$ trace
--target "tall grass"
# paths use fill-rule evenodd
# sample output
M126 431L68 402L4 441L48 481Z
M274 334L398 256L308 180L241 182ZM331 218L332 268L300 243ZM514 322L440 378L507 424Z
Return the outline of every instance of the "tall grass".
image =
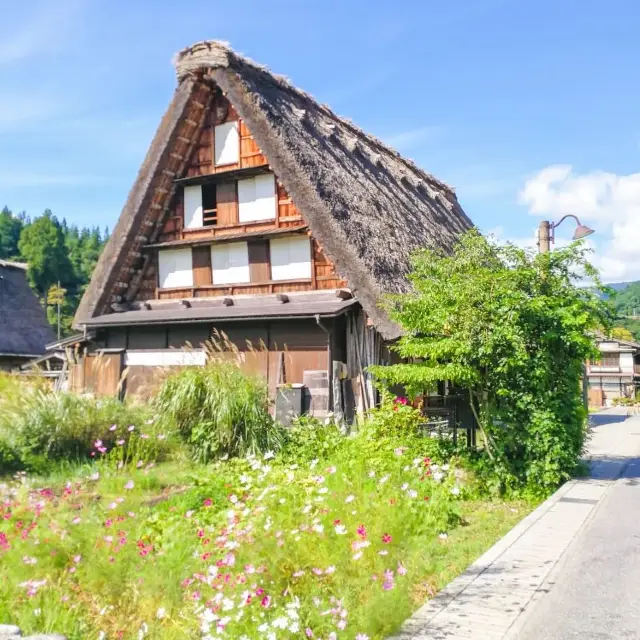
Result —
M63 460L68 462L79 461L100 455L96 445L97 440L101 442L100 446L110 450L130 425L139 428L145 426L147 431L154 432L149 408L141 405L125 404L113 398L96 398L68 393L62 393L40 388L24 388L20 396L3 405L0 415L0 433L7 449L19 457L23 466L39 471L46 471L55 463Z
M154 403L155 411L168 428L175 427L191 445L196 459L204 462L225 455L232 457L279 449L282 441L281 430L269 414L267 389L262 380L245 374L233 363L214 360L204 367L185 368L167 379L159 391Z

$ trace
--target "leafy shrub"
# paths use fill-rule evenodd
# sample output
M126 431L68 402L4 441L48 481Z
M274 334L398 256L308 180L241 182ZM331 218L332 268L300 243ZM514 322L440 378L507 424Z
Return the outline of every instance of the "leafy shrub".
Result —
M214 361L203 367L186 368L168 378L159 390L155 400L155 408L167 426L176 428L185 440L191 444L196 459L205 462L220 456L241 456L280 448L282 441L282 430L274 421L268 411L268 396L266 387L260 379L245 374L233 363Z
M610 327L611 309L597 294L603 291L596 271L587 261L585 246L578 244L537 255L511 245L501 246L473 231L463 234L451 253L425 249L412 256L411 292L391 296L388 306L391 317L406 331L392 347L405 361L397 365L369 367L371 372L390 387L401 385L411 394L419 395L439 381L448 380L466 391L481 434L487 458L486 465L498 479L502 489L543 497L573 475L584 450L586 419L580 382L585 360L597 357L594 333ZM585 276L594 281L594 288L578 287L577 279Z
M116 441L122 438L116 429L109 430L114 425L122 431L130 425L141 426L151 417L146 407L124 404L116 399L85 397L70 393L60 393L39 389L33 389L24 393L17 401L5 406L0 418L0 431L11 435L11 442L20 459L28 466L42 472L48 463L60 460L80 460L96 456L96 441L100 440L105 450L116 446Z
M335 453L345 441L345 437L340 428L335 422L331 421L326 424L315 418L308 416L300 416L293 423L287 432L283 454L285 460L306 462L315 459L326 459Z
M22 463L15 449L7 442L0 438L0 476L7 475L22 469L23 467Z

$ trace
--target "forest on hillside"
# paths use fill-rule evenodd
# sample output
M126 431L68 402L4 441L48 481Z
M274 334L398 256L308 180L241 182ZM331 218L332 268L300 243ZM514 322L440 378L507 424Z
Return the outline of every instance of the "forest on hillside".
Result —
M109 234L108 228L102 231L97 227L80 227L68 224L64 218L60 221L49 209L45 210L42 215L32 218L24 212L15 214L5 206L0 212L0 259L29 263L27 274L31 286L45 307L50 324L57 330L58 318L58 305L60 306L61 336L70 335L73 317Z
M635 341L640 341L640 281L627 283L624 287L617 290L612 298L613 303L615 307L617 319L616 324L626 329L632 334Z

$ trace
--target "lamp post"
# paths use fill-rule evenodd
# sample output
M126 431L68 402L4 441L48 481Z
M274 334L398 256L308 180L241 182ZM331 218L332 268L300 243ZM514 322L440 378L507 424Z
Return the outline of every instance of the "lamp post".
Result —
M594 230L582 224L576 215L571 214L567 214L556 223L541 220L538 231L538 247L539 253L548 253L550 250L550 246L555 240L555 235L554 231L565 219L570 217L576 220L577 225L573 236L573 240L578 240L594 233ZM588 376L586 362L583 366L582 391L585 410L588 414Z
M538 248L540 253L545 253L550 251L551 244L555 242L555 230L566 218L574 218L577 224L573 237L573 240L581 239L594 233L594 230L582 224L578 218L572 214L567 214L561 218L559 222L555 223L548 221L541 221L538 230Z

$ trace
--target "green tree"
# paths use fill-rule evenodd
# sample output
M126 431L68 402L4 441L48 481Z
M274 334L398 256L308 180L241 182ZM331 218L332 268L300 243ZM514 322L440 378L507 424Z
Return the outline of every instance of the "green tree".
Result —
M23 221L20 217L14 216L10 210L5 206L0 213L0 259L13 259L19 256L18 244L23 226Z
M54 283L60 282L64 285L73 284L74 276L65 241L62 227L50 211L46 210L44 214L25 227L21 233L18 246L21 255L29 264L28 275L31 285L42 298Z
M423 250L413 256L412 293L391 296L389 303L390 314L406 331L394 348L408 362L388 367L373 367L374 375L388 383L404 385L411 394L419 394L439 381L448 380L467 389L485 444L482 460L501 490L525 490L544 495L573 474L584 446L586 417L581 390L584 360L598 356L593 337L598 328L610 326L610 306L593 291L576 285L579 275L585 274L599 284L596 273L586 260L586 250L579 244L538 256L511 245L499 246L473 231L463 236L451 255L432 250Z
M624 327L614 327L611 331L611 335L612 337L620 340L633 341L635 340L633 333L628 329Z

